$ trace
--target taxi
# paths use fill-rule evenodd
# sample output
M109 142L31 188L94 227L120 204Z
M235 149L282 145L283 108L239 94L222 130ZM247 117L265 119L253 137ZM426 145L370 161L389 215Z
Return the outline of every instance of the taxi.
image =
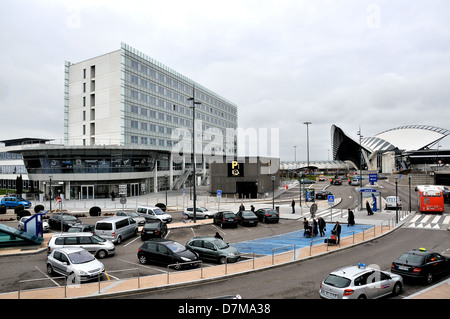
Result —
M376 299L390 294L399 295L403 289L403 279L401 276L377 269L378 268L369 267L360 262L357 266L350 266L338 269L330 273L324 281L320 285L319 293L321 298L326 299Z
M399 258L392 262L391 271L393 273L401 275L403 277L422 279L426 284L431 284L436 276L443 274L450 271L450 259L438 253L430 251L424 248L414 249L402 254Z

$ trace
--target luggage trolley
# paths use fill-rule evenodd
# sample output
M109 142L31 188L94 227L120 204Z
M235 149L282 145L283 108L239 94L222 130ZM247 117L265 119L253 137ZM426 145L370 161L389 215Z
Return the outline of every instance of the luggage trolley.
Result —
M329 238L327 238L323 241L328 244L328 246L332 245L336 245L337 244L337 240L336 231L334 230L331 231L331 237Z

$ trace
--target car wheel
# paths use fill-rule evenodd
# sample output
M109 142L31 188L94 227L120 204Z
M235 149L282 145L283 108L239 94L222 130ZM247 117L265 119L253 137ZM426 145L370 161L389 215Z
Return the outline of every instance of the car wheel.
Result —
M357 298L360 299L367 299L367 296L363 294L364 295L361 295Z
M49 264L47 264L47 272L49 275L53 275L54 273L52 266Z
M174 269L176 270L180 270L181 269L181 265L177 263L177 264L174 265Z
M428 273L425 278L426 282L426 284L431 284L433 281L433 275L432 273Z
M142 255L142 256L139 257L139 262L142 264L146 264L147 262L147 261L146 257Z
M97 253L97 257L100 259L102 259L106 257L107 256L107 252L104 250L99 250Z
M225 256L223 256L219 258L219 263L221 264L225 264L227 260Z
M400 295L402 291L402 284L398 282L394 285L393 291L393 295L396 296Z
M118 236L117 240L117 244L120 244L122 241L122 237L120 236Z

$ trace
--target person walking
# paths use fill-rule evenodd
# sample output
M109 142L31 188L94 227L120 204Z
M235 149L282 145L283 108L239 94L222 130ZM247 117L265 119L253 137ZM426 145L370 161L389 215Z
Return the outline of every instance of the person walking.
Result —
M313 220L313 237L316 237L318 234L318 224L315 218Z
M348 222L347 226L354 226L355 222L354 218L354 214L352 210L350 209L348 209Z
M368 201L366 201L366 209L368 213L368 215L373 215L373 212L371 207Z
M292 214L295 214L295 201L293 198L291 203L292 209Z
M319 217L318 219L318 223L320 235L321 237L325 236L325 232L324 232L326 225L326 223L322 217Z
M336 223L333 229L333 232L337 239L336 244L339 244L340 242L341 226L337 220Z

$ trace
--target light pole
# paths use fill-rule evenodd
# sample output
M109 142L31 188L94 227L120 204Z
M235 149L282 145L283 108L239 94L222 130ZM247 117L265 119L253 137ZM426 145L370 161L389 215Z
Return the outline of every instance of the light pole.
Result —
M396 200L396 224L398 224L398 178L395 178L395 184Z
M186 100L191 101L192 101L192 114L193 112L192 123L193 127L192 128L192 154L193 176L193 222L196 223L196 172L195 151L195 106L202 103L195 101L195 84L193 87L193 97L191 97Z
M305 124L307 127L307 166L309 172L309 165L310 167L309 162L309 125L313 123L307 121L307 122L302 123Z
M294 162L296 162L296 147L298 146L293 146L294 148Z

